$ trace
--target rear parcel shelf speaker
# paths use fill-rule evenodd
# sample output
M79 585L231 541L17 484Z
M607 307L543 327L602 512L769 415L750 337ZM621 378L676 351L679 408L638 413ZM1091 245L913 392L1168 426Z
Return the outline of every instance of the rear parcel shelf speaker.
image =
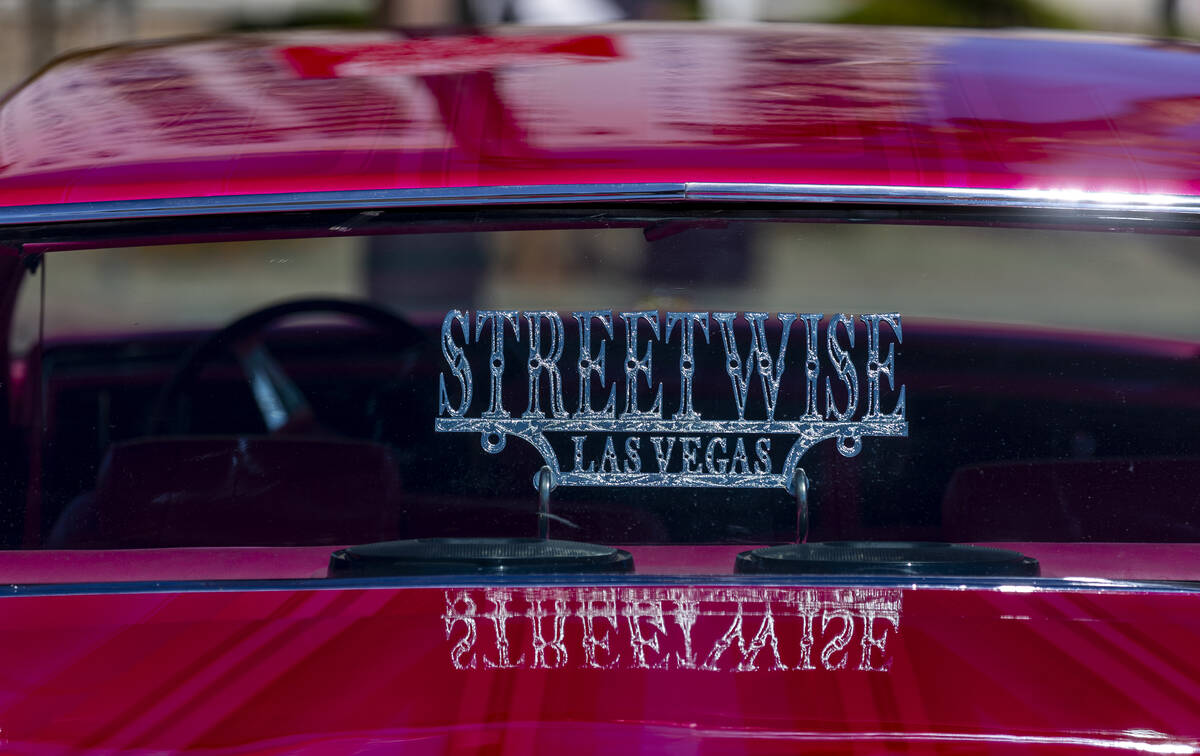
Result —
M426 538L364 544L336 551L331 556L328 573L330 577L357 577L423 575L580 573L626 573L634 570L633 558L629 552L608 546L560 540L533 538Z
M1038 561L1015 551L995 548L932 542L881 542L847 541L779 545L742 552L736 557L735 570L741 574L901 575L906 576L1001 577L1035 577L1041 574Z

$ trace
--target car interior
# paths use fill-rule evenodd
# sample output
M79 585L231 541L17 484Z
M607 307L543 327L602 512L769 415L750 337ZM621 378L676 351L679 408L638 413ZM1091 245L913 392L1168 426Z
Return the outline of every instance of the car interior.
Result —
M559 487L542 515L532 478L544 461L540 452L515 437L498 453L487 453L477 433L436 433L440 382L450 378L439 340L446 311L487 306L556 311L565 325L561 365L567 410L577 408L579 335L571 312L600 306L655 311L758 307L755 281L773 274L762 262L748 275L727 259L765 254L746 237L764 230L689 228L687 245L671 246L660 222L635 228L633 252L595 241L606 229L526 230L488 249L487 231L354 238L359 279L354 287L323 286L320 264L292 292L261 292L237 280L236 251L190 251L213 257L213 280L247 288L243 301L194 301L195 322L154 322L152 306L107 318L123 288L98 285L105 275L126 276L130 301L173 282L151 278L140 282L130 266L170 252L170 244L47 253L22 278L28 346L10 356L8 461L0 534L8 548L116 549L212 546L342 546L407 539L536 538L615 545L780 544L795 542L1200 542L1200 521L1193 512L1200 474L1193 433L1200 424L1200 349L1185 337L1118 333L1053 324L904 312L903 341L896 340L896 383L882 400L890 409L904 385L909 432L906 438L864 438L857 456L840 453L835 442L817 444L801 461L809 482L803 533L798 533L796 497L781 489ZM730 416L730 384L715 331L697 349L692 399L705 419ZM531 344L513 332L504 343L503 403L516 415L530 397L525 372ZM679 340L655 340L653 386L661 385L664 416L679 410L681 384ZM804 415L803 332L794 332L776 416ZM604 438L589 436L578 448L562 433L550 440L564 467L578 451L600 461ZM487 388L487 345L479 334L466 345L475 366L476 412ZM617 386L624 335L619 318L608 346L611 385ZM862 369L868 338L857 320L850 359ZM290 240L277 239L250 253L272 263ZM575 244L574 264L554 263L554 240ZM745 318L734 321L735 342L747 344L752 338ZM867 291L886 306L894 300L885 281ZM772 318L766 332L770 349L781 340L780 322ZM55 275L95 281L93 288L55 283ZM863 299L861 287L847 293L822 280L851 305ZM788 447L779 440L768 455L777 469ZM847 398L836 378L830 389L836 404ZM607 265L626 271L612 281L600 274ZM815 311L799 293L792 311ZM753 393L746 418L763 416ZM1085 280L1075 298L1092 297ZM611 389L592 386L597 402ZM100 261L114 253L115 273ZM614 436L618 450L632 433Z

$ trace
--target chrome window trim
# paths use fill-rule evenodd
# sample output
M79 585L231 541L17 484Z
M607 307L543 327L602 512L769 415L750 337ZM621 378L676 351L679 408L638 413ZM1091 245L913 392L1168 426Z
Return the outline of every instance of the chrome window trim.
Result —
M787 184L737 184L696 182L686 184L686 199L694 201L737 201L823 203L832 202L950 207L986 207L1045 210L1129 212L1146 211L1161 211L1194 214L1200 213L1200 197L1184 195L1089 191L1065 188L1049 189L986 189L980 188Z
M1104 218L1113 213L1130 214L1129 220L1145 220L1161 214L1200 215L1200 196L1054 189L993 189L946 187L686 182L682 183L629 183L415 188L192 197L32 205L0 207L0 226L242 213L478 206L497 204L512 205L573 204L613 202L761 202L818 205L832 203L936 208L1015 209L1061 212L1070 217Z
M541 575L507 576L492 575L376 577L370 578L328 578L160 580L24 584L13 584L0 591L0 597L135 594L392 589L416 589L470 587L609 587L634 586L667 588L683 586L769 588L895 588L905 590L933 590L963 592L1034 593L1086 592L1095 593L1149 593L1200 596L1200 583L1180 581L1127 580L1070 577L1056 578L871 576L777 575L736 576L718 575Z
M677 201L684 198L685 184L605 184L598 185L500 186L421 188L192 197L7 207L0 208L0 226L21 224L116 220L240 213L383 209L438 207L447 208L496 204L513 205L533 205L567 203Z

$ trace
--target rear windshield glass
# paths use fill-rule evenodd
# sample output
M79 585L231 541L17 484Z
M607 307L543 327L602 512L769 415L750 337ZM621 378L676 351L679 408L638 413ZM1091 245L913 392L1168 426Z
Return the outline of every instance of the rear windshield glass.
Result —
M801 541L935 542L1007 545L1053 564L1056 549L1118 545L1082 558L1090 574L1117 574L1113 554L1148 559L1140 577L1163 577L1160 545L1200 543L1200 253L1185 236L949 226L664 220L621 228L566 227L243 241L50 252L26 267L12 322L9 409L15 442L1 535L11 548L337 547L412 538L548 538L622 547L675 546L679 573L714 572L688 560L713 545L742 549Z

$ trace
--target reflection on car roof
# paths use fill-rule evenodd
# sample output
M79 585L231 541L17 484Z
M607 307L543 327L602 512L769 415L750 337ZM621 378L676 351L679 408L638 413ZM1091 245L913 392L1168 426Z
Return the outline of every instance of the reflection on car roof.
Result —
M66 57L8 96L0 110L0 206L355 190L678 183L802 184L890 187L1060 190L1185 195L1200 195L1200 47L1182 42L1041 33L996 33L802 26L727 29L650 25L558 30L507 28L454 37L382 32L311 32L226 37L110 48Z

